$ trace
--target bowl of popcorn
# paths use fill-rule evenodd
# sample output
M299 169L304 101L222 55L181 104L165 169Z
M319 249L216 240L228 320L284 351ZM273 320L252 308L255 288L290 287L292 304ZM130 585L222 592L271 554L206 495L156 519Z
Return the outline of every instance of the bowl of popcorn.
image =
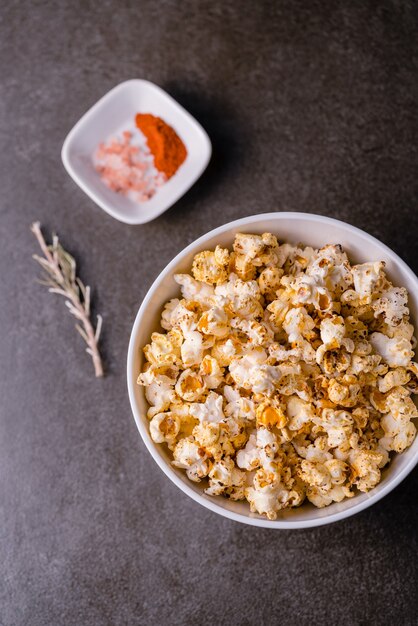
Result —
M244 218L217 228L190 244L160 273L143 301L133 326L128 353L127 376L131 407L142 439L162 471L185 493L205 507L230 519L257 526L288 529L316 526L337 521L361 511L388 494L418 463L417 415L418 366L415 360L414 324L418 313L418 278L396 254L372 236L348 224L324 216L296 213L272 213Z

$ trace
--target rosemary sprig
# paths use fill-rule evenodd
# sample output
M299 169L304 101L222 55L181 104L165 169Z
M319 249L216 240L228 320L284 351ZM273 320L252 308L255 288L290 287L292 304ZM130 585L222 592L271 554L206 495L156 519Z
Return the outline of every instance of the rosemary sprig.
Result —
M88 346L85 351L92 357L96 377L103 377L103 366L98 346L102 325L102 317L98 314L96 328L95 330L90 320L90 287L83 284L76 274L76 263L74 259L61 245L57 235L53 234L52 245L47 245L41 231L40 222L34 222L31 226L31 230L35 236L45 257L34 254L33 258L39 263L45 272L44 280L39 281L48 287L48 292L63 295L66 299L65 303L69 311L78 321L76 328Z

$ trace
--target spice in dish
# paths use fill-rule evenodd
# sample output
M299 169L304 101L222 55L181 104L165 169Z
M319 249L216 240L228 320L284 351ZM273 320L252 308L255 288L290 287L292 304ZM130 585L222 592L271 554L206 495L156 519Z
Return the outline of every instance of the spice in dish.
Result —
M163 332L155 332L144 349L146 364L138 379L149 404L150 435L155 443L169 446L173 465L184 470L191 481L206 481L206 494L248 501L252 511L274 520L282 509L299 506L306 500L320 508L374 488L381 481L381 471L394 455L411 446L417 432L413 421L418 411L410 395L418 393L418 364L413 361L416 341L410 320L407 289L391 284L382 261L352 265L340 245L328 245L318 250L302 245L279 244L273 233L260 235L236 234L232 251L219 247L196 254L190 273L174 275L182 295L165 303L161 321Z
M145 114L139 113L135 117L136 125L146 138L148 146L154 158L155 167L169 179L174 175L186 158L187 152L184 144L172 127L160 118L148 113Z
M111 190L120 193L140 202L146 201L153 197L159 187L175 174L187 157L187 152L184 144L172 127L167 124L160 118L148 113L144 114L138 113L135 118L136 126L135 134L129 131L122 132L122 138L113 138L109 141L100 144L94 156L95 166L100 175L102 180Z

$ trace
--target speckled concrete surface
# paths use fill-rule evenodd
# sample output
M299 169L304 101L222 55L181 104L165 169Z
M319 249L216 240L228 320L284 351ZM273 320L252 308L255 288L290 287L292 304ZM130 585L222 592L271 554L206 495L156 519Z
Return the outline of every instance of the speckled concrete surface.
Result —
M333 526L304 531L275 532L238 525L200 508L165 479L140 440L129 408L125 378L125 359L130 330L138 305L156 275L184 245L209 229L240 216L274 210L318 212L346 220L381 238L417 270L417 115L418 11L414 2L177 2L105 2L4 2L0 9L0 262L1 266L0 477L0 622L1 626L224 624L416 624L418 471L414 471L394 492L371 509ZM124 226L102 212L70 180L60 162L60 148L67 132L86 109L119 81L142 76L163 86L202 122L214 142L214 158L206 174L186 196L158 220L141 227ZM109 372L106 380L96 381L63 305L33 281L38 271L30 257L36 246L28 227L34 218L60 233L65 244L78 257L83 278L95 287L95 303L104 316L103 348Z

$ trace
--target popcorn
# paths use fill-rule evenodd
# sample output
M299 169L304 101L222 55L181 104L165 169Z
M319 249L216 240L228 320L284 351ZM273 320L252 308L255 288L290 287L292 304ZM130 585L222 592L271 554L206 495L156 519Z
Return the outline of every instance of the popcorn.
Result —
M238 339L234 337L219 341L213 346L211 353L221 367L229 366L233 359L237 354L240 349L240 343Z
M180 375L175 386L175 390L178 396L179 396L186 401L192 402L197 400L206 390L206 386L200 374L190 369L186 369Z
M381 480L381 471L394 453L402 453L417 436L413 420L418 417L418 410L410 395L418 392L418 364L412 361L416 341L409 317L406 289L392 285L385 273L385 263L378 261L351 266L342 247L331 244L318 249L278 242L274 234L237 234L232 251L219 247L196 254L190 274L175 274L182 295L167 302L161 314L162 332L154 332L144 349L145 365L138 378L150 406L147 412L151 438L156 444L166 446L172 454L172 463L195 482L204 481L205 494L247 501L252 512L275 520L283 509L299 506L306 500L321 508L374 488Z
M386 399L386 410L390 411L395 418L396 419L400 419L409 420L418 417L418 408L409 395L406 389L402 387L396 387L387 394Z
M280 246L280 251L281 259L278 264L279 267L284 267L287 274L293 275L297 275L306 270L311 260L312 260L318 252L311 247L293 246L287 243L285 243Z
M224 420L223 405L223 397L212 391L210 391L204 403L191 404L190 409L190 413L201 422L219 422Z
M184 299L189 300L196 301L205 305L210 305L214 292L213 286L207 284L196 280L187 274L175 274L174 279L181 287L181 291Z
M391 446L391 450L400 453L404 451L407 447L411 446L416 436L417 430L413 422L409 422L404 429L397 433L395 437Z
M312 256L311 260L307 268L306 273L311 276L320 277L324 287L329 291L341 293L352 283L352 274L349 262L346 254L340 245L327 245L319 250L317 254Z
M266 267L260 274L258 278L258 282L261 293L269 299L273 300L275 296L277 291L280 287L280 280L283 275L283 271L277 267L272 266L270 267Z
M241 395L240 391L230 386L226 385L223 389L223 393L227 403L225 410L225 415L237 419L244 419L250 421L255 420L255 402L246 397Z
M416 394L418 393L418 363L412 362L408 365L408 372L410 376L410 380L406 386L406 388L409 393Z
M413 357L414 353L412 349L411 341L404 337L398 337L395 335L392 339L379 332L374 332L370 337L370 341L376 353L379 354L390 367L396 367L401 366L406 367Z
M279 362L291 360L302 361L308 364L312 364L315 363L316 357L315 351L310 343L304 340L299 340L294 348L288 349L285 348L279 344L272 344L269 348L269 355Z
M212 307L203 313L197 325L197 329L201 332L207 335L213 335L218 338L225 337L229 332L229 317L223 308L217 307Z
M375 317L382 315L386 323L390 326L396 326L403 320L404 316L410 315L407 305L408 294L405 288L399 288L391 287L386 289L378 299L373 302L372 307L373 308Z
M352 267L352 273L355 293L358 297L358 304L369 304L372 300L372 295L378 283L383 277L383 270L386 264L382 261L372 263L365 263Z
M174 326L175 320L175 312L181 301L177 298L171 300L165 304L161 317L161 326L166 330L170 330Z
M303 371L300 365L289 362L280 365L280 370L282 373L282 377L276 386L278 393L287 396L291 396L295 394L302 400L310 402L312 398L314 381L310 378L312 372ZM289 366L293 366L294 370L293 373ZM300 371L296 372L298 368ZM308 376L304 375L308 373Z
M243 255L238 254L232 256L234 270L239 278L245 281L247 281L255 278L257 270L255 266Z
M357 378L353 375L345 375L337 379L331 379L328 388L328 394L329 398L334 404L343 406L344 407L354 407L359 401L359 396L361 392L361 388Z
M185 367L189 367L195 365L199 365L203 357L203 338L201 333L194 329L194 325L190 325L182 322L181 327L184 338L184 340L181 346L181 358Z
M173 451L173 465L179 468L186 470L186 473L189 479L195 482L198 482L208 474L210 470L210 463L203 449L199 447L192 437L185 437L178 442Z
M232 314L237 315L244 319L262 318L263 314L263 308L260 303L261 293L257 282L253 280L241 280L236 274L231 273L227 282L217 286L215 289L215 301L219 306L223 306L229 310Z
M286 315L292 306L289 298L283 289L276 291L276 299L271 302L267 307L267 310L270 314L270 320L278 330L281 328Z
M279 261L279 252L277 239L271 233L265 233L261 235L244 234L238 233L235 238L233 248L237 257L243 257L245 262L249 263L256 268L262 265L276 265Z
M254 344L255 346L259 346L267 344L273 340L274 334L272 330L265 325L254 320L241 320L238 318L234 318L231 322L232 327L242 331L248 338L250 343Z
M360 491L367 492L377 484L380 480L380 472L379 465L382 459L381 453L370 450L362 450L358 449L350 452L349 459L351 468L354 473L354 483Z
M286 411L288 419L288 428L294 431L298 431L307 423L314 420L315 416L315 411L313 406L308 402L301 399L297 395L292 395L286 399Z
M323 319L320 324L320 333L321 339L327 350L331 350L340 347L346 333L346 329L344 319L338 315L333 315Z
M286 502L289 498L290 494L288 490L285 489L280 481L270 484L262 484L261 478L258 484L245 490L245 496L250 505L250 509L252 512L256 512L262 515L265 514L268 519L273 520L277 518L277 513L280 509L285 507ZM257 475L254 480L259 479Z
M347 335L349 337L353 340L360 342L366 339L368 335L368 329L367 325L357 318L352 315L346 316L344 321Z
M283 328L288 336L288 343L293 344L306 338L310 338L314 336L311 331L315 326L314 321L303 306L299 308L295 308L288 311L283 322Z
M204 251L196 255L193 262L192 271L195 280L210 284L223 282L227 280L228 274L227 268L229 263L229 252L217 246L214 252L208 251Z
M192 434L196 442L202 449L208 457L216 461L220 460L226 456L234 455L236 451L234 446L231 441L231 434L227 425L221 421L217 423L204 421L197 424L192 430Z
M158 333L153 333L151 336L151 343L144 348L144 352L147 359L151 364L168 365L175 363L179 357L179 348L181 341L181 334L177 331L171 331L165 335Z
M238 233L235 238L233 246L233 249L236 254L240 254L244 256L250 260L252 260L265 249L265 244L261 236L257 235L247 234Z
M414 327L405 319L400 323L394 327L388 326L384 329L384 334L391 338L398 337L396 338L402 339L400 338L406 339L412 343L416 347L416 340L414 337Z
M148 416L152 416L156 413L167 410L171 403L175 401L175 392L170 382L165 380L164 377L159 377L145 387L145 395L147 400L151 407L148 412Z
M293 305L300 304L305 306L312 305L316 310L323 311L327 311L331 309L332 305L332 299L330 291L323 285L321 280L316 276L311 276L307 274L300 274L295 278L287 277L283 277L281 281L287 288L289 296Z
M318 508L322 508L328 506L334 502L341 502L345 498L349 498L355 495L350 491L349 487L345 486L339 486L337 485L330 490L324 494L321 490L316 487L308 487L306 495L308 500Z
M219 423L218 423L204 421L197 424L194 428L192 433L196 441L203 449L207 449L215 445L219 440L221 432Z
M313 422L319 426L327 433L327 444L329 448L334 448L339 446L349 439L352 432L354 419L353 419L349 412L342 410L337 410L329 408L325 408L319 417L317 416L313 418Z
M235 273L231 273L227 281L221 285L217 285L215 289L215 297L222 297L233 304L236 298L253 298L259 300L261 296L259 287L256 281L252 280L245 281L240 279Z
M256 420L258 425L270 430L274 427L281 429L287 424L287 418L281 406L280 406L275 402L271 400L265 400L256 408Z
M156 443L170 443L174 442L180 429L180 422L178 417L170 411L166 413L158 413L150 420L150 433L152 440Z
M345 370L347 374L359 375L364 374L371 372L376 372L376 375L380 375L387 372L387 366L385 371L382 370L380 366L382 359L379 355L368 355L362 356L358 354L353 354L347 368Z
M245 472L239 470L235 465L234 460L230 457L226 456L225 458L214 463L209 473L209 487L205 491L206 494L214 496L219 495L227 496L234 500L240 500L244 499L244 488L246 477Z
M257 436L255 431L250 436L248 441L245 447L237 452L236 459L237 466L241 468L249 470L249 471L254 470L261 465L260 456L261 452L257 446Z
M256 435L256 443L259 448L264 451L268 458L273 458L275 453L278 449L275 435L266 428L262 427L258 429Z
M310 486L317 487L320 492L326 493L330 490L332 485L330 473L326 467L320 463L316 463L308 460L303 460L300 469L299 474L303 481Z
M163 382L174 385L179 375L179 367L171 364L163 365L148 363L145 370L138 376L137 383L144 386L148 386L153 382Z
M264 350L253 350L242 357L233 359L229 367L230 374L237 385L246 389L251 389L256 393L272 395L275 388L275 382L278 381L281 375L280 371L277 367L266 364L267 355Z
M223 373L223 369L219 365L218 361L213 357L207 354L203 359L200 365L199 371L203 379L205 386L209 389L216 389L223 381L224 376Z
M278 444L276 436L263 426L254 431L250 436L246 446L237 452L236 460L238 467L246 469L250 471L261 467L267 471L274 469L271 464L278 449Z
M385 393L389 391L395 387L402 386L406 385L409 381L411 377L410 373L404 368L400 367L395 369L391 370L383 377L378 380L378 388L380 392Z
M328 450L327 437L322 436L318 436L313 443L309 443L305 440L303 440L304 434L298 434L292 440L292 444L298 455L302 459L322 463L326 462L328 460L332 460L333 456Z
M172 299L166 304L162 313L161 322L161 326L168 331L175 327L179 327L182 322L197 322L197 312L200 308L199 302L188 302L185 300Z
M331 477L331 483L334 485L339 485L345 482L348 473L350 468L348 464L340 460L336 459L330 459L324 463L325 466L329 473Z
M325 374L330 375L336 372L341 373L347 370L352 363L352 358L350 352L343 347L333 350L328 350L325 344L321 344L318 348L315 356L317 365L320 365L321 369ZM353 349L353 346L348 345L349 349Z

